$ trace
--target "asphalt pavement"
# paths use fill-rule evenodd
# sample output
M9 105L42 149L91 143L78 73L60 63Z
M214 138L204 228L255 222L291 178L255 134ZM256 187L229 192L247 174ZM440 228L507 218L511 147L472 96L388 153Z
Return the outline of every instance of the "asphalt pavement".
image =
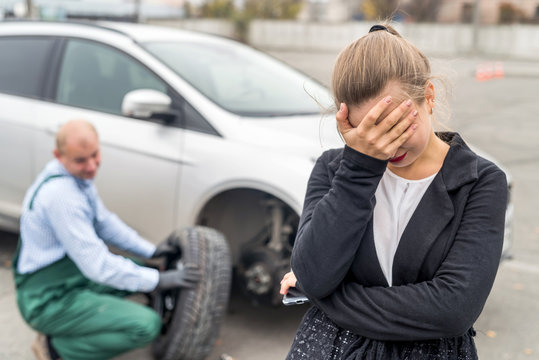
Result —
M450 118L443 125L461 133L465 140L492 155L504 165L512 175L513 185L512 197L515 207L514 230L514 243L512 249L512 259L502 263L493 289L482 314L475 325L477 332L476 342L481 360L539 360L539 243L539 218L537 207L539 200L539 100L537 93L539 86L539 63L499 59L471 58L460 58L449 61L434 61L434 68L442 71L453 85ZM270 308L254 306L235 291L232 298L218 341L208 360L218 360L224 353L237 360L263 360L284 359L306 306ZM33 360L30 347L35 335L21 319L16 307L9 260L14 249L16 236L0 233L0 323L0 360ZM336 53L275 52L271 53L323 82L328 84ZM500 60L503 66L503 77L478 81L475 76L479 64L487 65ZM148 360L152 358L148 347L120 356L120 360Z

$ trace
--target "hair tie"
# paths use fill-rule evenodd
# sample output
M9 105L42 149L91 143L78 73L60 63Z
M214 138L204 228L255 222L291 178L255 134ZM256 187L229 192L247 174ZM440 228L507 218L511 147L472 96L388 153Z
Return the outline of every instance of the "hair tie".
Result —
M369 33L376 31L383 30L387 31L389 32L387 28L385 26L381 25L375 25L370 28Z

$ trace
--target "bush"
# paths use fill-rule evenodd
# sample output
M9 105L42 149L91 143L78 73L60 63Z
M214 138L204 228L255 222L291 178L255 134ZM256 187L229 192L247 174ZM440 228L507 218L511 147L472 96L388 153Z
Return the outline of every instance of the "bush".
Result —
M509 24L522 21L525 17L520 9L514 5L510 3L501 3L499 6L499 14L498 23L503 24Z

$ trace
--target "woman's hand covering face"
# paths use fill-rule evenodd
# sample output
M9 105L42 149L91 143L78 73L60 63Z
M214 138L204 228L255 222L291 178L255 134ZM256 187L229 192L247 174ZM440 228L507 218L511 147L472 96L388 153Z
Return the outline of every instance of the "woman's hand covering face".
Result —
M375 103L375 104L362 119L351 121L350 116L350 112L346 104L342 102L336 117L338 129L348 146L366 155L382 160L388 160L395 156L397 151L413 134L419 124L414 123L418 113L414 108L411 100L404 101L388 113L387 111L392 101L391 96L387 96ZM351 124L358 123L356 127Z

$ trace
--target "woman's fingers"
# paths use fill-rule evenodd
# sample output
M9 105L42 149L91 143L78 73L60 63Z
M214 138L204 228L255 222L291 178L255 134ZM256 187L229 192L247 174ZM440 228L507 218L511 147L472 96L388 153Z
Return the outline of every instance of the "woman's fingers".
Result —
M295 287L297 281L295 276L292 271L288 273L287 274L286 273L281 281L280 293L283 295L287 293L289 288L291 287Z
M392 129L402 120L406 118L407 115L413 112L412 107L413 102L409 99L404 101L400 104L394 109L377 124L377 131L380 136L382 136L387 133Z
M412 136L416 129L417 129L418 125L417 123L413 123L412 125L408 127L406 131L399 136L392 144L393 147L395 152Z
M368 112L366 116L364 117L359 125L360 126L366 129L371 128L378 125L378 121L383 112L388 108L392 101L392 96L386 96L381 100L376 103Z
M284 295L285 294L287 293L289 288L292 287L291 282L288 280L281 282L280 290L280 294Z
M417 110L413 109L404 115L405 116L395 123L396 124L386 131L382 136L383 137L382 142L385 144L391 144L402 135L406 132L406 131L412 124L417 118L418 114Z
M281 279L281 283L286 279L291 276L292 272L289 272L284 275L282 281Z
M280 283L282 284L282 283L286 281L292 277L295 277L292 271L291 271L287 273L283 276L283 278Z
M398 150L414 133L418 126L418 123L413 123L411 119L407 119L407 120L400 123L395 126L400 128L396 130L394 134L393 139L387 146L388 152L390 155L389 159L394 156ZM414 117L413 115L414 120L417 116L417 111Z
M336 118L338 130L343 136L349 131L353 129L353 127L349 121L348 116L348 108L346 104L345 103L341 103L338 111L336 115Z

